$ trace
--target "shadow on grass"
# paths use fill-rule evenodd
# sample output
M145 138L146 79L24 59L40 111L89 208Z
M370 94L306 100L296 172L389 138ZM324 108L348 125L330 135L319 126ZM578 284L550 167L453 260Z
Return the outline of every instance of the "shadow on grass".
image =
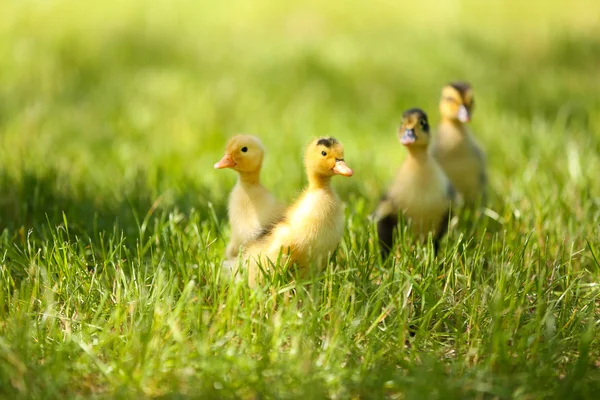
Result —
M179 188L157 197L156 192L147 183L145 176L139 175L120 199L112 193L94 193L72 185L55 171L38 174L24 171L18 181L4 174L0 175L0 191L3 195L0 199L0 267L4 266L9 269L14 283L9 291L17 289L20 281L29 277L32 265L43 264L57 256L61 261L57 262L70 270L87 272L106 269L112 277L119 268L129 276L136 259L146 268L153 269L162 264L161 257L167 258L169 267L177 273L188 273L184 266L193 261L181 262L182 258L199 256L187 256L188 252L199 252L198 248L208 249L209 245L199 238L220 236L221 222L226 220L226 204L224 198L212 204L213 193L197 182L180 182ZM185 233L190 223L196 226L201 233ZM164 232L176 232L171 236L165 238ZM209 221L210 227L202 227L205 221ZM206 256L202 250L200 258Z
M38 235L43 236L49 227L63 226L67 222L70 235L76 235L86 237L95 237L102 232L122 231L127 235L135 235L145 218L151 218L161 212L176 209L184 213L189 213L191 209L196 209L202 219L212 217L212 211L221 219L226 217L226 206L225 199L218 199L211 210L207 206L214 196L208 188L192 181L180 182L177 189L173 189L162 195L148 186L146 176L140 173L119 197L113 193L92 193L90 189L75 186L55 171L50 170L40 174L25 171L18 180L5 174L0 174L0 185L3 189L0 201L0 227L12 232L33 230ZM154 225L148 223L149 230Z

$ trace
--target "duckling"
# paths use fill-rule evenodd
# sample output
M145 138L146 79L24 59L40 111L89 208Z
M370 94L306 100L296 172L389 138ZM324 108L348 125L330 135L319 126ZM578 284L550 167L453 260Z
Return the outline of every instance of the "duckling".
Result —
M308 145L304 158L306 171L308 178L308 186L303 193L287 211L282 221L265 230L260 238L248 245L242 256L248 261L249 286L254 287L260 278L260 265L263 269L275 264L281 254L281 264L294 265L299 268L300 276L305 276L311 266L322 270L328 257L335 249L341 240L344 229L344 219L343 206L331 183L331 178L335 175L350 177L354 174L344 161L344 150L342 144L333 137L316 139Z
M443 87L439 108L441 115L441 121L429 152L438 162L445 172L464 201L466 206L471 208L477 204L484 205L487 199L487 178L485 154L474 138L470 130L466 125L471 119L474 105L474 98L471 86L465 82L454 82Z
M264 228L281 218L285 210L285 206L276 199L260 182L260 175L264 154L264 149L260 140L256 137L248 135L235 135L227 143L224 157L214 165L215 169L231 168L240 176L229 197L228 208L228 216L231 227L231 238L226 248L226 258L231 261L238 256L240 247L259 235Z
M394 233L398 223L398 212L402 213L410 228L414 233L424 239L429 233L433 233L434 247L436 255L439 248L439 243L447 230L448 226L451 202L455 200L455 193L450 181L436 161L430 156L427 150L430 139L430 130L427 115L420 108L411 108L403 113L399 134L400 143L408 149L408 156L402 165L389 189L378 205L374 215L376 220L381 250L385 258L392 249Z

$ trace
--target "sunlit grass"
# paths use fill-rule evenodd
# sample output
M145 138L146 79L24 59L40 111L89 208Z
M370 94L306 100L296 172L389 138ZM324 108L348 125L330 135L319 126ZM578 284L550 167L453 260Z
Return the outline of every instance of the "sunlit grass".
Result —
M352 398L595 398L600 390L599 312L600 250L600 96L599 5L595 2L444 2L306 3L233 1L211 4L130 0L126 2L13 1L2 5L0 26L0 398L131 397ZM236 179L231 171L213 171L228 136L241 132L259 135L268 147L262 180L281 198L291 201L306 182L301 162L303 148L315 135L335 135L345 146L346 159L356 175L333 182L346 205L347 228L334 260L323 275L300 284L267 284L256 291L224 279L219 268L229 234L226 218L226 195ZM489 154L491 193L490 210L477 227L462 220L450 233L437 260L431 259L429 247L405 242L398 260L381 265L369 215L404 155L394 135L401 111L414 105L424 108L435 125L440 86L453 78L471 80L478 100L472 127Z

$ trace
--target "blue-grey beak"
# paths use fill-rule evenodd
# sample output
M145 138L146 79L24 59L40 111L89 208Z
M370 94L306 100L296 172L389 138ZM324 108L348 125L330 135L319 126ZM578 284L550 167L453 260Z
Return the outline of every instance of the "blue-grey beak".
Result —
M404 145L409 145L415 142L416 140L414 129L407 129L409 128L405 129L404 134L400 140L400 142Z
M458 112L457 117L460 122L465 123L470 122L471 117L469 112L465 106L463 105L461 105Z

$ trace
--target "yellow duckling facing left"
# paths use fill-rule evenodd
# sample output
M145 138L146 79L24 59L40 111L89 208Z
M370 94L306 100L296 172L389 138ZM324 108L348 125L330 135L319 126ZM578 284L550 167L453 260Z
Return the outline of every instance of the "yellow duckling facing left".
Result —
M264 154L264 149L260 140L254 136L246 135L235 135L227 143L224 157L214 165L215 169L231 168L239 174L238 180L231 192L228 205L228 215L231 228L231 238L226 248L226 258L230 261L234 260L238 255L241 247L251 240L258 236L263 229L281 219L286 207L276 199L260 182L260 175Z
M413 233L425 240L429 232L433 234L434 251L437 253L440 241L446 232L448 227L451 202L455 200L455 193L450 181L439 165L427 151L430 140L430 131L427 115L420 108L412 108L403 113L399 136L400 142L408 149L408 156L402 165L393 183L386 194L380 202L375 212L382 255L387 256L392 249L394 234L397 228L399 212L403 215Z
M344 216L342 203L331 185L331 178L335 175L352 176L353 172L344 162L344 150L342 144L333 137L316 139L310 143L305 153L305 165L308 178L308 187L293 205L287 211L282 221L274 225L259 238L248 245L242 255L248 264L249 286L254 287L260 279L261 268L267 270L279 260L281 264L295 265L299 270L300 276L305 276L311 267L321 269L340 242L344 229Z

